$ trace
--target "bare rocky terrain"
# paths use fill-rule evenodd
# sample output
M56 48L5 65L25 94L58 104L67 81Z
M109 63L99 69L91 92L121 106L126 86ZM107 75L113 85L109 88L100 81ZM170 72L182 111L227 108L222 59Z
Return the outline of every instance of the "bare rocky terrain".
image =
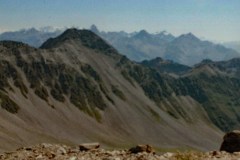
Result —
M180 90L174 87L174 79L168 80L155 71L129 60L124 56L120 55L116 50L99 37L90 31L86 30L69 29L57 38L50 39L43 44L40 49L31 47L22 43L10 41L0 41L0 97L1 101L0 118L0 151L7 151L16 149L23 146L38 144L43 142L76 145L81 143L99 141L103 146L125 148L137 144L144 144L148 143L159 148L197 148L201 150L209 150L217 148L221 144L222 131L212 123L199 101L189 95L180 93L176 94L174 90ZM196 96L201 97L201 92L196 88Z
M18 148L16 151L6 152L0 154L0 159L3 160L47 160L51 159L62 160L239 160L240 156L240 131L236 130L227 133L223 138L223 141L220 148L220 151L215 151L203 152L190 150L169 152L157 151L150 145L138 145L134 147L127 149L101 149L99 143L84 143L77 146L69 146L61 144L53 144L43 143L38 145Z
M223 151L199 152L194 151L178 152L172 152L160 153L150 152L142 151L144 152L133 153L127 149L128 150L108 150L97 148L99 149L91 149L86 151L81 151L79 147L72 147L64 145L52 144L47 144L46 143L33 146L20 148L13 152L6 152L0 155L0 159L3 160L46 160L50 159L61 160L238 160L240 157L240 152L236 152L231 154Z
M69 29L59 36L48 40L38 49L19 42L5 41L0 41L0 126L0 152L12 151L18 148L44 143L56 144L63 144L72 146L87 142L99 142L105 148L112 148L116 149L129 148L137 144L150 144L158 151L169 150L173 151L180 150L196 150L205 151L218 150L221 143L224 132L238 128L240 123L239 113L240 109L239 93L240 83L239 75L240 67L240 58L222 62L204 62L192 68L183 75L176 77L163 73L153 66L149 67L132 61L124 56L98 36L91 31L85 30Z

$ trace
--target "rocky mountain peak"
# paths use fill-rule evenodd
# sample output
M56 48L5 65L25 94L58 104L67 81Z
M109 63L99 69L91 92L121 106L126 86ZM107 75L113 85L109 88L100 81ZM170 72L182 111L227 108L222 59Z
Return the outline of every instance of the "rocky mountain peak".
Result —
M165 63L165 64L168 63L175 63L173 61L162 59L164 58L158 57L156 58L148 61L151 63L156 65L160 64L158 65Z
M118 59L120 56L116 50L110 45L96 34L89 30L83 29L84 30L80 30L73 28L71 29L67 29L64 33L59 36L55 38L52 38L48 39L45 43L44 42L40 48L45 49L55 48L59 47L64 43L74 43L74 45L79 46L83 46L96 51L100 51L100 52L109 56L114 57Z
M208 66L215 63L215 62L209 59L203 59L201 62L193 66L197 67Z
M154 59L155 61L160 62L164 61L163 58L159 57L158 57Z
M140 32L139 30L139 34L146 35L149 33L145 30L141 30Z
M24 30L24 33L30 33L28 34L32 33L35 33L40 32L38 30L34 28L30 28L29 30Z
M171 34L166 31L161 31L163 32L157 33L153 36L158 39L165 40L163 41L169 42L175 39L175 37Z
M92 24L94 25L91 25L90 30L95 33L99 33L99 31L96 25Z
M59 36L55 38L51 38L46 41L40 48L46 48L44 49L50 48L54 48L61 44L67 40L79 40L86 43L90 43L90 41L93 42L97 40L102 39L96 35L96 34L89 30L79 30L75 28L70 28L72 29L68 29Z
M209 59L205 59L200 62L203 64L213 63L213 61Z
M144 38L150 38L151 36L146 30L142 30L138 32L134 37L135 38L141 39Z
M82 30L82 31L75 28L70 28L72 29L67 29L64 33L63 31L63 35L62 33L59 37L56 38L61 39L77 39L81 38L81 32L85 32L88 30Z
M165 31L162 31L155 34L158 36L174 36L172 34L164 30Z
M196 41L200 41L200 39L198 39L195 35L190 32L186 34L184 34L178 37L180 39L187 40Z

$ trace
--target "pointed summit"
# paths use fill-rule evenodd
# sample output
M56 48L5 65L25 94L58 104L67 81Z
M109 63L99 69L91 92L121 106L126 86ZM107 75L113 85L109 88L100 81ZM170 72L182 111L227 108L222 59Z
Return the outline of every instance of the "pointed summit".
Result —
M199 63L194 65L194 67L198 67L206 65L213 64L214 62L210 59L204 59Z
M192 37L197 38L193 33L190 32L184 35L187 37Z
M133 37L139 39L144 39L142 38L146 39L151 38L151 36L146 30L142 30L140 31Z
M76 39L81 40L86 39L86 37L97 37L97 35L96 35L92 32L88 30L79 30L75 28L70 28L72 29L68 29L59 36L55 38L51 38L49 39L45 42L44 42L40 48L44 48L46 49L50 48L54 48L58 46L67 40L78 40Z
M169 35L171 33L168 33L168 32L164 30L164 31L159 32L161 33L157 33L157 35Z
M59 36L59 38L74 39L80 38L80 30L79 30L75 28L70 28L72 29L67 29L63 34Z
M138 35L141 36L149 36L150 35L146 30L142 30L140 31L139 31Z
M56 48L60 46L64 43L74 43L74 45L78 45L82 46L95 50L100 51L104 53L109 55L118 54L118 52L111 46L96 34L89 30L80 30L73 28L71 29L67 29L64 33L59 36L55 38L51 38L46 41L40 48L45 49Z
M165 41L169 42L175 39L175 37L171 34L166 31L161 31L163 32L157 33L155 34L154 37Z
M178 37L173 41L178 42L186 42L184 43L190 42L188 43L192 42L190 43L196 43L201 42L201 40L195 36L195 35L191 33L186 33L188 34L183 34Z
M97 33L95 34L99 33L99 31L96 25L92 24L94 25L91 25L90 30L95 33Z
M156 57L155 60L160 62L165 60L162 59L164 58L159 57Z
M196 40L198 40L199 42L200 38L199 40L195 35L190 32L189 33L181 35L180 37L187 39Z
M148 32L146 30L142 30L138 32L140 33L138 34L147 35L148 35Z
M31 29L25 30L25 33L33 33L40 32L38 30L34 28L29 28Z

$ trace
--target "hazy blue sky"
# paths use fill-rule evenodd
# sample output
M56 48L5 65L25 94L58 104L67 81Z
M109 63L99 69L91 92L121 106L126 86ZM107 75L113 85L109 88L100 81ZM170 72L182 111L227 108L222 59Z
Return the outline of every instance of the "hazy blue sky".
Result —
M155 32L165 30L176 35L191 32L200 37L204 37L211 40L224 41L231 41L240 40L240 0L0 0L0 32L8 30L16 30L24 28L48 26L61 27L70 27L74 26L82 28L87 28L92 24L96 24L101 30L112 31L124 30L129 32L144 29L150 32Z

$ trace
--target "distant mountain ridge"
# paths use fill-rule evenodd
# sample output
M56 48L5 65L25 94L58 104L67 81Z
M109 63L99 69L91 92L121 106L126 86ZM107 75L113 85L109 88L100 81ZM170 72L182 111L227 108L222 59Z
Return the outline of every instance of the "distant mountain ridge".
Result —
M165 31L155 34L149 34L146 30L142 30L138 32L134 32L134 34L120 34L120 32L112 32L111 35L105 32L100 32L95 25L90 28L94 28L92 31L108 41L112 45L117 49L118 49L120 53L127 55L131 59L137 61L149 60L157 57L161 57L165 59L172 60L178 63L187 65L191 66L200 62L204 59L210 59L215 61L226 60L237 57L240 57L240 53L239 53L232 49L226 48L223 45L215 44L209 41L203 41L198 38L193 34L191 33L180 35L179 37L175 37Z
M100 31L94 24L89 29L104 39L110 44L116 48L121 54L125 55L132 60L140 62L140 61L153 59L154 58L159 57L179 63L185 65L191 66L200 62L204 59L210 59L215 61L228 60L232 58L239 57L240 53L239 53L232 49L223 47L222 45L212 43L208 41L203 41L201 40L191 33L180 35L179 37L175 37L171 34L164 31L157 33L152 34L144 30L137 32L128 33L123 31L117 32L108 32ZM50 27L46 27L39 30L33 28L14 32L8 32L0 34L0 40L14 40L23 42L35 47L38 47L49 38L53 38L63 32L62 30L54 30Z
M0 40L7 40L18 41L29 44L30 45L35 47L39 47L41 44L51 37L55 37L62 33L62 31L60 30L55 30L50 27L45 27L43 28L38 30L34 28L27 29L23 29L18 31L12 32L5 32L1 34L0 35Z

